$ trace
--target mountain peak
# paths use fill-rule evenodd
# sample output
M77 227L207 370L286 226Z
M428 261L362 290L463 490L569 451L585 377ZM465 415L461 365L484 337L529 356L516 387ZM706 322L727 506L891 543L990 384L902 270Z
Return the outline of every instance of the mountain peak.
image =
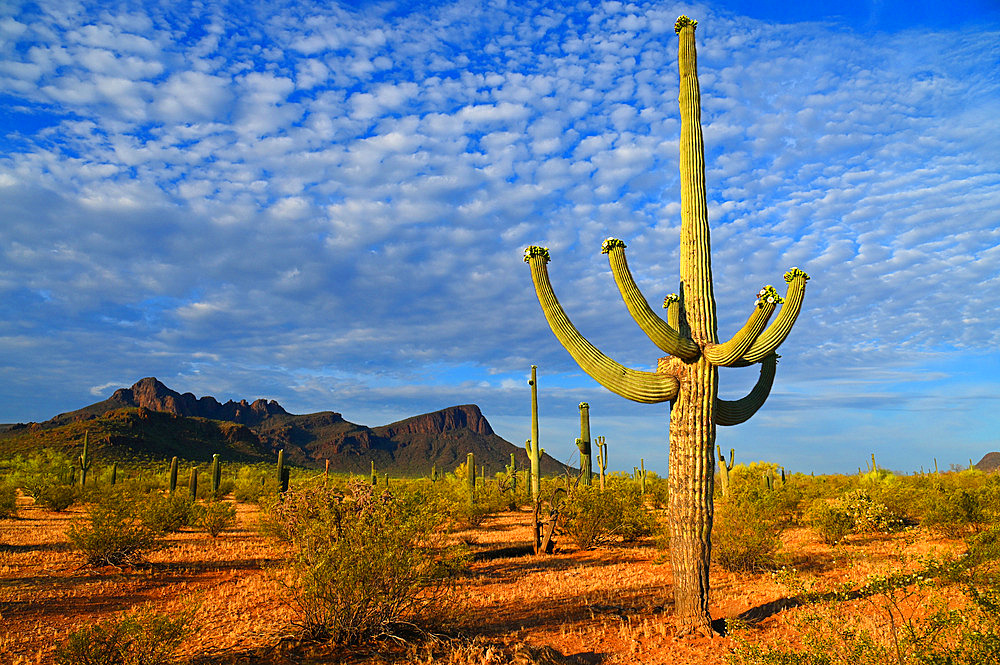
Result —
M258 399L250 404L244 399L239 402L228 401L221 405L213 396L205 396L199 399L192 393L181 394L169 388L154 377L145 377L127 389L117 389L110 399L128 406L144 408L154 411L159 411L187 417L199 417L217 420L225 420L248 425L258 423L268 416L287 413L275 400Z
M487 436L495 433L477 405L472 404L449 407L438 411L413 417L375 428L379 435L389 438L402 434L440 434L447 431L467 429L477 434Z

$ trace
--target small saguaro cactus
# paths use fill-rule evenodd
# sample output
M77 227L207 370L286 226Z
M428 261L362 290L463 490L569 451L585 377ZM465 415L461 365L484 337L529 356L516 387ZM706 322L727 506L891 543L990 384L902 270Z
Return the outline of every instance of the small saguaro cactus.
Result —
M721 449L717 444L716 449L719 461L720 481L722 494L723 498L729 495L730 479L730 473L734 466L734 449L731 447L729 461L727 462L724 455L721 453Z
M759 291L745 325L728 341L719 342L712 270L695 35L696 22L683 15L677 21L679 75L681 224L680 235L680 292L665 299L666 321L653 312L627 267L624 241L608 237L601 250L608 255L612 274L633 319L657 347L669 355L658 360L655 372L640 371L625 367L600 351L575 328L554 294L547 271L548 249L533 245L524 250L540 305L553 333L584 371L613 393L640 403L670 403L669 452L669 525L674 604L681 635L692 633L713 634L709 602L716 427L735 425L747 421L765 402L774 380L778 346L785 340L800 311L808 275L795 267L784 274L788 289L784 300L769 286ZM747 396L734 402L718 398L719 367L747 367L761 364L759 381ZM767 322L780 304L782 309L769 327Z
M597 436L596 441L598 450L597 457L598 465L600 472L600 489L604 492L607 464L607 446L605 436Z
M436 482L439 478L438 474L437 465L433 464L431 468L430 477L431 482Z
M218 500L221 482L221 466L219 454L213 454L213 458L211 472L211 493L213 498Z
M83 446L83 451L78 459L81 472L80 479L80 486L84 487L86 483L87 472L91 466L92 462L89 456L89 430L85 431Z
M112 466L110 478L110 483L112 486L116 484L117 476L117 462L114 462Z
M378 476L377 472L376 467L372 459L371 464L370 479L371 485L376 486L378 483Z
M475 461L474 453L470 452L467 454L466 471L466 480L469 503L475 505L476 483Z
M580 437L575 441L580 453L581 481L582 485L590 487L593 473L590 434L589 403L585 402L581 402L578 406L580 413L580 422L581 432Z
M178 475L178 464L179 466L178 458L174 456L171 461L170 467L169 484L169 492L172 496L176 490Z
M289 482L290 470L285 467L284 458L284 449L279 449L277 456L276 475L278 492L282 493L287 491Z
M531 437L525 444L530 463L530 486L532 499L537 501L540 493L540 457L538 416L537 395L537 366L531 365L531 378L529 384L531 388Z
M517 473L516 458L514 453L510 453L510 463L505 468L506 476L508 480L510 493L512 497L516 497L517 483Z
M193 467L190 469L189 482L189 495L191 502L195 502L197 499L197 467Z
M324 482L323 481L324 486L327 486L329 478L330 461L329 459L325 459Z
M640 458L640 466L638 475L640 480L641 494L645 496L646 490L647 472L644 465L644 458Z

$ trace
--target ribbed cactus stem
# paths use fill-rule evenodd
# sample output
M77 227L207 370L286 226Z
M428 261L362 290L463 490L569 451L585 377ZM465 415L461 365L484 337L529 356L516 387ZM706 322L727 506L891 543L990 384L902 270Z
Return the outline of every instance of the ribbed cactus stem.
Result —
M586 402L581 402L578 406L580 413L580 424L581 432L580 437L575 441L580 453L581 473L581 484L585 486L591 486L593 472L592 461L592 454L590 436L589 404Z
M287 476L284 461L284 449L279 449L277 456L276 476L278 492L282 492L287 491Z
M506 474L509 484L509 490L512 497L516 499L517 485L517 473L516 458L514 453L510 453L510 461L506 468Z
M369 463L371 464L370 475L370 481L372 486L376 486L378 483L378 476L375 465L373 460Z
M219 454L213 454L211 473L211 492L213 499L218 500L221 483L221 463Z
M538 416L537 381L537 366L532 365L530 382L531 394L531 439L525 442L530 464L530 484L532 500L537 501L540 493L540 450Z
M640 472L641 494L645 496L646 490L646 484L647 476L643 458L640 458Z
M475 505L476 499L476 471L474 453L470 452L467 454L466 469L466 480L469 505Z
M178 459L175 455L171 461L169 479L169 492L172 496L176 491L178 475L178 468L179 464Z
M197 499L197 491L198 487L197 480L197 467L192 467L190 471L188 487L189 487L189 497L191 502L195 502Z

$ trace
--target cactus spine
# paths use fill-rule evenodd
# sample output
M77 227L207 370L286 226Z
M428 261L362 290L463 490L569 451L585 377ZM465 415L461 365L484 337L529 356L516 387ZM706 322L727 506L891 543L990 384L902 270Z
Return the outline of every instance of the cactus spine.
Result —
M170 467L169 486L169 492L172 496L176 490L178 474L178 458L174 456L171 461Z
M537 501L540 493L540 455L537 398L537 378L536 374L537 366L531 365L531 378L529 384L531 388L531 438L525 443L530 463L530 480L531 496L533 500Z
M721 449L717 444L716 449L720 463L719 467L722 496L725 497L729 495L730 479L730 473L734 466L734 449L731 448L729 461L727 462L724 455L721 453Z
M221 466L219 454L213 454L211 473L211 492L213 499L218 499L221 482Z
M80 479L80 486L84 487L86 483L86 479L87 473L91 465L92 461L89 456L89 429L85 433L83 445L83 451L79 458L79 464L81 472Z
M604 491L607 465L607 446L605 436L597 436L596 440L598 451L597 456L598 466L600 470L600 487L601 491Z
M581 402L578 406L580 413L580 421L581 433L580 438L575 441L580 453L581 477L581 484L585 486L591 485L593 471L592 464L592 454L590 436L589 404L586 402Z
M778 348L789 333L801 307L808 275L795 267L784 274L788 289L784 301L771 286L761 290L744 326L730 340L719 343L712 274L695 37L696 22L682 15L674 26L679 37L681 221L680 246L680 293L668 296L666 321L655 315L630 274L625 258L625 242L610 237L601 248L609 257L612 273L632 317L654 344L669 355L659 361L655 372L642 372L625 367L596 349L572 324L556 298L547 273L548 249L531 245L525 252L541 307L554 334L584 371L612 392L631 400L646 403L670 402L669 471L670 550L674 581L674 606L682 633L711 634L709 569L711 550L716 426L744 423L764 404L773 382ZM760 378L749 394L738 401L718 399L718 368L746 366L761 363ZM769 327L768 320L781 302L782 309Z

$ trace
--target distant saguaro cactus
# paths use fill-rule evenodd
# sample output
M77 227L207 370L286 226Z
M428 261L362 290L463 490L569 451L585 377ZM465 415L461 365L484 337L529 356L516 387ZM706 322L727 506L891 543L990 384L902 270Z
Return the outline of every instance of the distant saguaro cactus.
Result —
M670 402L669 478L670 550L674 581L674 605L681 633L712 634L709 606L709 572L713 508L715 426L746 422L763 404L773 383L778 347L785 339L799 313L808 275L795 267L784 274L788 289L781 311L769 327L768 320L782 300L771 286L760 291L747 322L729 341L719 343L712 275L703 143L700 116L700 92L696 66L695 21L681 15L674 26L679 37L681 220L680 243L680 293L666 298L667 321L654 314L632 278L625 259L625 243L612 237L603 242L602 252L608 254L612 273L631 315L656 346L670 355L659 360L655 373L626 368L598 350L575 329L553 293L547 271L548 249L532 245L524 251L540 303L551 329L583 370L612 392L631 400L644 403ZM718 399L718 367L745 367L761 362L760 379L747 396L734 402Z
M607 446L605 436L598 436L596 439L598 450L597 456L598 466L600 470L600 487L602 491L605 489L605 483L607 464Z
M466 472L466 478L468 498L470 505L475 505L476 485L476 477L474 453L470 452L467 453Z
M525 444L530 463L530 480L531 496L533 500L537 501L540 493L540 454L537 397L537 366L532 365L530 382L531 392L531 437Z
M174 456L171 461L170 467L169 484L169 492L172 496L176 490L178 474L178 458Z
M92 463L92 461L89 456L89 429L84 434L83 451L78 459L81 472L80 479L81 488L85 486L87 473Z
M211 470L211 492L213 499L218 499L221 483L221 463L219 454L213 454L213 458Z
M717 444L716 449L718 454L720 475L720 481L723 498L729 495L730 477L730 473L734 466L734 449L731 448L729 460L727 464L725 457L721 452L721 448Z
M194 502L197 500L197 467L193 467L190 469L189 484L189 496L191 501Z
M581 484L585 486L590 486L593 472L592 463L592 456L590 436L589 403L585 402L581 402L578 406L580 413L581 432L580 438L575 441L580 453Z

